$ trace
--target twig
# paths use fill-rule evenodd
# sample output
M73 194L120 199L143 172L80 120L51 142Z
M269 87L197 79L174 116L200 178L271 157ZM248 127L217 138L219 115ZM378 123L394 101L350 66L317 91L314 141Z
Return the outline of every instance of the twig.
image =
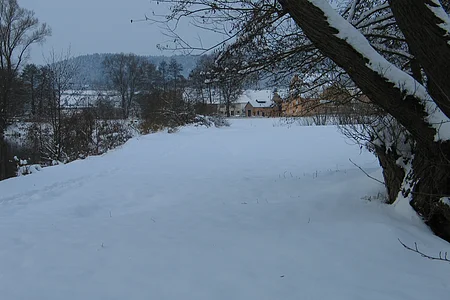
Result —
M403 247L413 252L417 253L423 257L431 260L435 260L449 262L450 264L450 260L448 257L448 253L446 252L439 252L439 256L437 257L431 256L424 253L419 250L416 241L414 244L414 248L412 248L403 243L399 238L398 240Z
M355 163L349 158L349 161L359 169L368 177L371 179L376 181L381 184L385 186L385 183L379 180L368 174L368 173Z

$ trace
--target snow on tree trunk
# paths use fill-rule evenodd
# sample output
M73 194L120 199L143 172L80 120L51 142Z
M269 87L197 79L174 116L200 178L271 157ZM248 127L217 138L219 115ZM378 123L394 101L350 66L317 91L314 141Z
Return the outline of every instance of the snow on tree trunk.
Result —
M450 72L447 71L450 69L450 47L449 43L450 39L450 21L448 16L438 1L428 0L390 0L389 3L395 17L398 25L406 38L411 51L423 67L429 81L428 88L430 94L443 112L450 117Z
M413 147L409 153L397 153L392 149L384 155L379 155L380 163L384 169L385 180L391 197L398 194L400 186L410 188L402 192L420 215L424 218L436 234L450 241L450 215L448 207L441 205L440 198L450 194L450 146L448 141L450 137L450 120L434 101L433 95L430 96L426 88L412 77L387 61L372 47L364 36L332 8L326 0L279 0L279 2L308 37L320 51L344 69L365 95L395 118L411 135ZM399 171L397 166L402 167L397 161L400 156L409 161L412 170L404 168L403 172ZM387 141L381 141L379 152ZM444 56L440 60L448 60L448 56ZM424 65L419 57L419 64ZM434 71L439 74L440 70Z

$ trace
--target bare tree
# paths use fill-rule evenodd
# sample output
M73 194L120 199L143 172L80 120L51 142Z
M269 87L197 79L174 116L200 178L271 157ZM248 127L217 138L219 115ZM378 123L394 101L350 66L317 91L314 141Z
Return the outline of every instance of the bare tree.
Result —
M36 65L32 64L27 64L24 68L21 75L21 78L25 86L26 94L27 95L30 108L29 109L30 113L33 117L36 115L37 101L37 90L39 82L38 80L39 74L39 69Z
M0 144L3 143L3 135L9 114L8 110L10 105L12 89L14 81L31 45L37 43L42 42L51 32L45 23L41 25L32 11L22 8L18 5L17 0L0 0L0 97ZM0 180L6 177L6 151L0 151Z
M0 90L0 131L3 132L7 116L7 109L10 101L9 96L11 92L11 87L14 79L26 56L30 46L36 43L42 42L45 38L51 34L49 27L44 23L40 25L38 19L34 16L34 12L20 7L16 0L0 0L0 40L2 41L0 45L0 79L1 83Z
M130 111L132 105L139 85L139 81L143 78L144 72L140 59L135 54L126 54L122 53L120 54L115 54L107 57L104 61L104 66L108 76L112 85L112 88L118 92L121 98L121 105L123 112L123 118L128 118Z
M139 94L137 97L141 110L141 116L144 122L141 129L145 132L155 131L165 127L174 128L191 122L195 119L194 103L191 102L185 90L185 80L181 73L183 67L172 58L169 63L162 61L157 70L154 65L147 62L144 68L146 71L142 76L142 81L144 84L139 86Z
M231 117L230 110L231 106L239 99L243 92L243 80L237 76L233 74L228 74L225 72L216 79L215 85L220 94L221 105L225 105L225 112L227 117Z
M168 75L168 66L166 61L164 60L162 61L161 61L158 67L158 69L160 76L160 84L163 88L164 93L167 89Z
M45 108L51 128L49 134L49 138L45 143L42 148L43 155L46 160L64 162L68 161L67 155L64 151L64 122L66 118L65 110L74 94L73 78L78 74L78 67L71 58L70 49L65 52L58 53L53 50L47 59L47 74L50 94L49 92Z
M167 71L172 84L172 89L175 91L180 90L178 89L182 88L181 83L184 78L181 74L181 73L183 69L182 65L178 63L177 62L173 57L169 62L168 66L167 67Z
M224 106L227 117L230 117L230 108L239 98L242 95L244 86L247 81L248 77L238 74L235 70L231 69L233 66L230 58L225 64L222 60L220 67L214 64L215 56L204 56L199 62L197 67L191 72L190 76L191 86L195 91L196 96L200 99L200 103L205 105L207 100L210 104L219 99L220 103L215 103Z
M193 69L189 75L189 86L194 92L195 97L198 103L205 106L207 103L212 104L213 102L213 83L210 79L210 74L213 69L214 65L214 57L210 55L203 55L199 60L196 67Z

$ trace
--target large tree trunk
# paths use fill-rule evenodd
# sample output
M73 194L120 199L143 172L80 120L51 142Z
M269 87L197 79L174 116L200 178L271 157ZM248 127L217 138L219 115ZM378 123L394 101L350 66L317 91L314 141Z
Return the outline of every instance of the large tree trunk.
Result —
M414 171L412 175L414 181L416 182L412 191L412 199L411 204L418 213L423 217L425 221L435 233L437 235L450 242L450 210L448 205L444 204L440 201L441 198L450 194L450 168L448 160L439 155L431 155L427 152L417 151L412 162L412 166ZM442 146L442 152L448 155L450 151L448 144Z
M442 109L431 110L425 107L427 99L427 92L424 87L410 76L390 64L378 53L373 49L365 38L336 12L330 6L326 0L278 0L306 35L323 54L331 59L339 66L344 69L365 95L391 115L410 133L415 142L412 165L412 173L400 172L396 161L399 155L395 153L382 154L378 152L380 163L384 169L385 179L391 200L398 194L401 186L411 186L411 190L403 192L411 196L413 206L437 234L450 242L450 209L438 201L441 197L450 194L450 147L447 141L435 141L438 127L427 121L431 113L433 117L447 119L443 113L445 105L441 102ZM447 66L449 56L437 57L433 58L436 65L441 60L447 60L442 66ZM410 46L416 51L416 47L413 42ZM440 82L436 78L435 84L445 84ZM443 70L433 70L437 74ZM414 6L409 9L414 10Z
M0 134L0 180L2 180L6 178L7 168L7 153L6 144L4 141L2 134Z
M380 146L381 147L375 147L375 153L383 170L383 175L387 190L388 196L388 203L390 204L394 203L401 189L402 184L406 174L404 169L397 164L397 160L399 157L396 153L392 151Z
M228 100L226 100L226 116L229 117L231 116L230 111L230 101Z
M5 82L0 82L2 90L0 93L0 180L6 179L7 175L7 168L8 164L7 163L8 159L7 154L7 147L6 143L4 139L4 133L6 129L7 121L7 94L5 90ZM4 80L3 76L0 80Z
M428 90L434 101L446 115L450 117L450 75L448 71L450 67L450 38L448 30L450 23L447 15L437 0L388 0L399 27L405 36L409 46L417 61L419 61L427 77ZM450 242L450 213L449 208L439 201L441 197L449 195L450 180L449 171L449 163L450 151L448 145L442 145L441 150L442 155L433 156L426 152L417 153L413 162L414 176L417 181L414 190L412 205L425 219L427 223L434 231L438 235Z
M125 95L122 95L121 100L122 116L123 119L127 119L128 115L127 109L127 105L125 104L127 104L126 100Z
M424 69L428 79L428 91L442 111L448 116L450 116L450 83L450 49L448 32L444 28L448 23L436 14L440 10L442 18L448 17L443 9L437 1L431 0L389 0L390 6L399 27L405 36L411 51Z
M2 180L15 176L15 171L14 164L10 161L12 161L10 150L10 149L5 139L0 135L0 180Z
M286 0L282 2L285 8L307 36L322 53L333 60L336 64L343 68L362 91L366 95L374 102L397 119L403 126L409 130L424 147L429 147L430 143L434 141L435 130L431 128L429 123L424 120L426 116L425 109L421 99L412 94L407 94L393 83L398 78L390 78L386 77L391 70L384 70L385 73L375 71L367 65L372 62L362 53L352 45L343 37L338 37L339 30L328 22L328 20L321 8L307 0ZM371 56L381 60L382 56L369 46L372 51ZM368 43L366 39L354 28L354 33L359 35L362 42ZM420 86L411 76L410 81ZM389 66L394 69L394 65Z

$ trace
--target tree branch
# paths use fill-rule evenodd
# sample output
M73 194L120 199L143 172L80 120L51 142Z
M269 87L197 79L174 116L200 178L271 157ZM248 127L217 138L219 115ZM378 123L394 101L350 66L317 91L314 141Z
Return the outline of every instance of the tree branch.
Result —
M379 180L368 174L368 173L355 163L349 158L349 161L359 169L368 177L373 180L374 180L379 183L385 186L386 186L385 183Z
M446 252L439 251L439 256L431 256L424 253L419 250L416 242L414 242L414 248L410 247L405 244L399 239L398 240L402 246L408 250L409 250L418 254L425 258L432 260L436 260L440 261L449 262L450 264L450 259L448 258L448 254L447 250Z

